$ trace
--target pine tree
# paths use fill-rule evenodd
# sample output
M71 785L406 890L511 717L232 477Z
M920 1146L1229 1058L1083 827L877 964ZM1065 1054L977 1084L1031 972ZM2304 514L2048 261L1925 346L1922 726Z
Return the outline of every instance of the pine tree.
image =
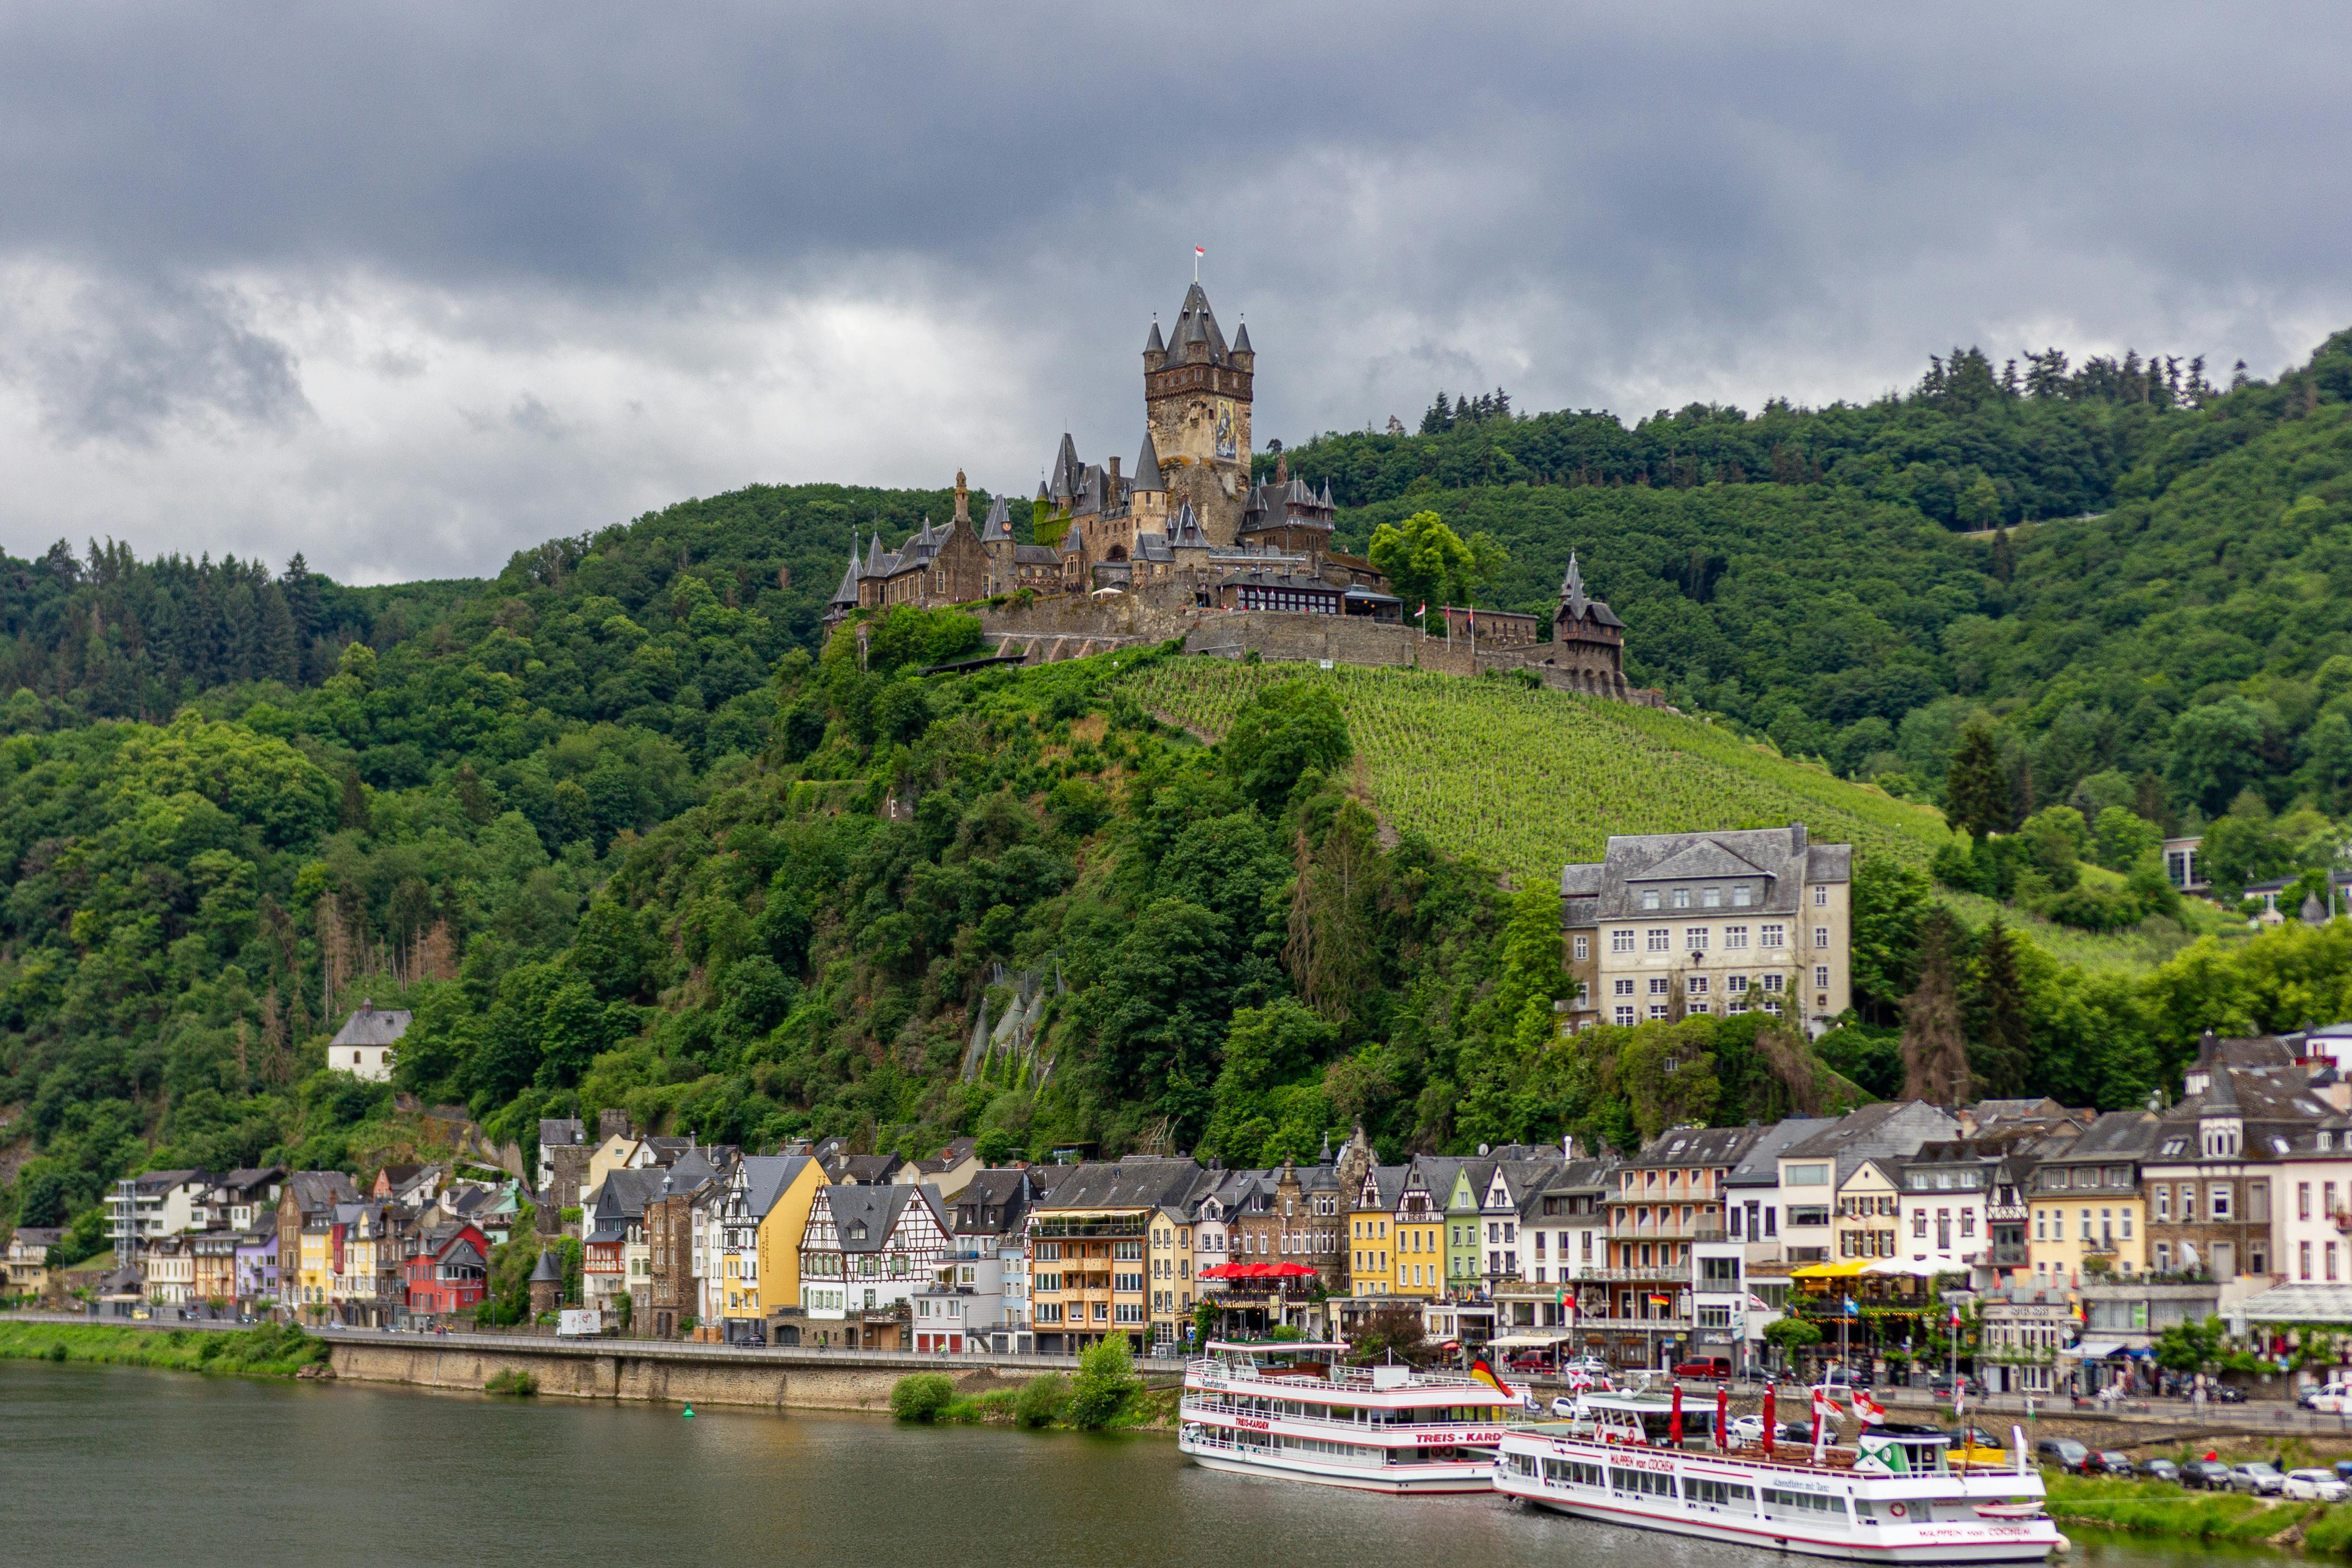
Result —
M2001 1099L2022 1095L2032 1067L2031 1041L2015 941L1997 915L1980 936L1977 968L1975 1010L1982 1021L1979 1039L1969 1057L1970 1068L1982 1093Z
M1966 830L1980 840L1991 834L2008 831L2014 824L2011 784L1990 727L1981 723L1969 725L1956 748L1946 782L1948 823L1956 830Z
M1956 984L1960 934L1956 921L1939 908L1921 921L1920 981L1903 1005L1904 1021L1900 1047L1905 1070L1904 1098L1948 1106L1963 1104L1970 1095L1969 1073Z
M2015 569L2015 554L2009 529L2004 527L1998 530L1992 547L1990 565L1990 574L1999 582L2007 584L2012 581Z
M1451 427L1452 414L1447 395L1439 389L1431 406L1424 413L1420 423L1420 434L1434 436Z

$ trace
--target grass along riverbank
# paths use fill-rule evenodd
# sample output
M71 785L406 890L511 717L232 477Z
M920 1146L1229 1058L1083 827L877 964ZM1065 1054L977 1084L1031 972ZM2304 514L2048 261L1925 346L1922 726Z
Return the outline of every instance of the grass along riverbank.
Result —
M2166 1535L2208 1542L2302 1547L2312 1552L2338 1556L2352 1555L2352 1503L2333 1504L2189 1490L2161 1481L2109 1478L2077 1478L2060 1475L2048 1479L2048 1509L2053 1518L2067 1523L2136 1533Z
M329 1348L326 1342L292 1325L264 1325L247 1331L153 1330L111 1325L0 1321L0 1359L37 1360L142 1366L226 1375L287 1378L299 1375L306 1367L325 1364Z

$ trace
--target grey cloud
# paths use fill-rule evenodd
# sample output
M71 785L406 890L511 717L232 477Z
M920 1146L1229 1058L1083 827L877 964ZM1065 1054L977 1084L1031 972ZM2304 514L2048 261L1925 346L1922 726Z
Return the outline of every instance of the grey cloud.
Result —
M0 352L0 374L31 389L51 434L67 443L102 441L146 447L173 425L225 435L242 429L284 430L309 416L296 358L287 345L251 327L249 305L229 289L167 282L95 280L70 289L41 309L10 311Z
M47 441L149 442L159 493L201 481L162 433L182 427L303 444L306 471L272 504L223 498L216 530L264 530L276 554L320 512L351 520L310 556L384 573L486 569L537 537L751 478L934 480L941 460L1024 489L1064 427L1091 453L1132 452L1139 422L1137 354L1150 311L1174 309L1198 242L1219 311L1247 315L1261 354L1261 437L1415 416L1433 389L1508 385L1522 406L1610 405L1634 416L1696 397L1872 396L1952 343L2162 348L2273 371L2352 315L2352 215L2340 166L2352 110L2336 79L2352 40L2352 12L2336 5L1990 4L1936 12L1799 1L1767 8L1528 5L1093 7L730 4L669 12L612 4L484 6L424 1L288 11L229 26L221 12L100 5L0 11L0 265L31 257L83 279L97 301L37 331L0 319L11 374L38 395ZM895 373L798 381L767 431L719 442L680 387L648 396L563 378L749 377L798 346L729 341L802 330L787 310L741 314L744 300L858 300L942 331L936 346L872 328ZM905 400L943 384L994 410L964 451L910 424ZM459 424L479 462L450 462L406 397ZM318 319L342 312L366 347L328 371ZM237 279L260 279L292 301L259 316ZM624 426L626 455L562 468ZM355 314L398 295L398 331Z

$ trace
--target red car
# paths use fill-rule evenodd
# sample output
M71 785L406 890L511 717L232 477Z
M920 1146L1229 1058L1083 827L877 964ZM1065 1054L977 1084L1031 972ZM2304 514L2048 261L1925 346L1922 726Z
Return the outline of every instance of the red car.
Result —
M1727 1357L1707 1357L1687 1361L1674 1366L1673 1374L1678 1378L1705 1379L1728 1379L1733 1370L1731 1359Z

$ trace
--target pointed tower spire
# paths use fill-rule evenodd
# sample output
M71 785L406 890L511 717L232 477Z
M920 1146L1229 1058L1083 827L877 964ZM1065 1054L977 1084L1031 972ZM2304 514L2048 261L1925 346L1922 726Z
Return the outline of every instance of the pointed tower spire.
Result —
M1587 599L1576 552L1573 549L1559 592L1560 600L1580 617Z
M864 575L861 565L854 531L846 572L830 603L833 607L855 607L858 602L859 584Z
M1130 484L1133 490L1147 491L1161 491L1167 488L1163 478L1151 436L1147 428Z
M1144 352L1148 353L1165 353L1165 344L1155 311Z
M1066 503L1076 498L1082 476L1082 467L1076 454L1073 437L1066 431L1062 438L1051 473L1050 500L1056 503Z
M984 520L981 534L982 543L1010 542L1013 539L1008 503L1000 496L993 500Z
M1238 353L1254 352L1249 338L1244 316L1238 323L1236 334L1232 344L1233 353Z
M968 508L969 492L965 472L961 468L957 471L954 493L954 509L951 525L968 525L970 521Z

